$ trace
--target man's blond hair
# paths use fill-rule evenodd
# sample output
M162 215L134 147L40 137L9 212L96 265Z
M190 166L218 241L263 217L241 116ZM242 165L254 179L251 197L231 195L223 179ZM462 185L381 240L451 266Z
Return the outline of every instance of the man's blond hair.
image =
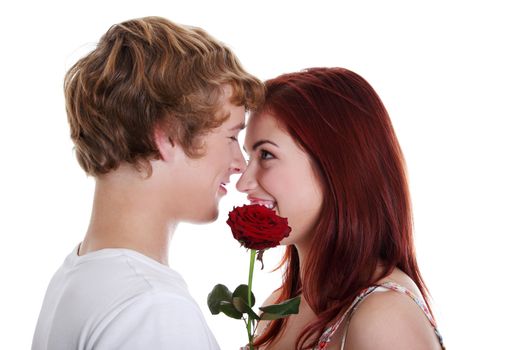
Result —
M160 157L154 138L154 127L163 127L172 139L181 145L189 156L198 157L201 153L201 145L196 141L199 136L220 125L228 117L220 114L220 103L225 83L232 87L231 103L254 110L264 97L264 87L258 79L246 72L230 49L199 28L178 25L159 17L145 17L113 25L101 39L94 50L71 67L66 75L64 84L67 114L78 161L87 174L97 176L116 169L123 161L150 171L148 160Z

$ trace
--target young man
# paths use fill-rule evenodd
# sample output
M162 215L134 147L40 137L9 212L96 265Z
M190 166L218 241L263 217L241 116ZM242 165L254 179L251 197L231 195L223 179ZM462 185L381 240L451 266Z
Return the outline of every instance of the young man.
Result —
M82 168L96 180L92 217L83 242L70 254L50 282L41 311L33 340L32 349L219 349L216 342L181 276L167 266L170 240L178 223L182 221L201 223L213 221L218 216L218 201L226 192L224 187L231 175L243 171L245 164L236 136L244 126L245 110L258 106L264 92L259 80L245 72L232 52L201 29L177 25L163 18L149 17L127 21L113 26L101 39L96 49L76 63L65 76L65 90L68 120L78 160Z

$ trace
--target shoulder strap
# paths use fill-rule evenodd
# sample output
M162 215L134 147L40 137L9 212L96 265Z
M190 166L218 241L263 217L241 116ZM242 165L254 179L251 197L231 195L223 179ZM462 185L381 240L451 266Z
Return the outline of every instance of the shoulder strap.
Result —
M377 284L366 289L357 296L349 307L339 319L332 325L325 330L319 339L317 346L312 350L319 350L326 349L332 337L336 332L339 328L342 323L345 319L348 320L351 318L351 315L357 306L369 295L379 287ZM347 328L348 321L347 321L345 325L345 329ZM343 347L344 343L345 339L343 339Z
M410 290L405 287L394 282L385 282L380 285L381 287L401 293L406 295L410 297L419 307L423 311L430 322L435 329L436 323L432 316L430 311L424 300L420 298L416 295Z

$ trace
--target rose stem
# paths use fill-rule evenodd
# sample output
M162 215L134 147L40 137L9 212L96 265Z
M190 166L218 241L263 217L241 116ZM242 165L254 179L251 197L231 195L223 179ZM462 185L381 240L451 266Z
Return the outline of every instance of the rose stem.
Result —
M256 250L252 249L250 249L250 265L249 269L248 288L248 294L247 298L248 302L248 306L251 308L252 306L251 295L253 275L254 265L256 254ZM248 323L247 327L250 345L250 348L252 348L253 336L251 333L252 320L250 315L248 313Z

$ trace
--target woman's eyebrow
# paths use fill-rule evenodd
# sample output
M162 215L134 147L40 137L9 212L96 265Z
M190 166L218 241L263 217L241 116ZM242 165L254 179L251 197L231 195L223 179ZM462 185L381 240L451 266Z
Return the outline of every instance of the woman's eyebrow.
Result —
M253 144L252 149L252 151L256 150L257 148L266 143L268 143L278 148L279 146L275 143L269 140L260 140ZM243 146L244 151L246 152L246 148Z
M269 140L261 140L253 144L252 149L253 150L257 149L260 146L266 143L268 143L274 145L276 147L278 147L279 146L275 143Z

